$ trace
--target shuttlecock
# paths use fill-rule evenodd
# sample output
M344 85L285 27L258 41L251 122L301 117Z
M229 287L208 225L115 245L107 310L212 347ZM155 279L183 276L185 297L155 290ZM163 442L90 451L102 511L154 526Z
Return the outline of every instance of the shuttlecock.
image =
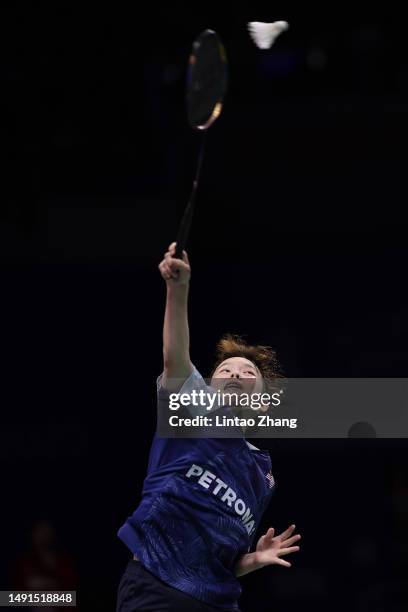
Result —
M278 21L271 23L258 22L255 21L247 23L250 36L259 49L269 49L272 45L280 33L288 29L289 25L286 21Z

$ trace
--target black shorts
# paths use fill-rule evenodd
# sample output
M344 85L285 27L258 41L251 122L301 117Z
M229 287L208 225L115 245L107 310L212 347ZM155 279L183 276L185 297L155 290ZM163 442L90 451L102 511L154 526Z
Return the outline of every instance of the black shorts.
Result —
M145 569L139 561L131 560L127 566L119 584L117 606L116 612L220 612L220 608L215 608L204 603L185 593L166 584Z

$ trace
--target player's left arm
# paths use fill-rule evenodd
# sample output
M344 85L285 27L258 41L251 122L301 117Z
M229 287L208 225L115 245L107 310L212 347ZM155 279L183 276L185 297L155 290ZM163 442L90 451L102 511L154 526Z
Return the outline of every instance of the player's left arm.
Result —
M288 554L299 551L300 547L293 545L302 538L298 533L294 535L295 525L292 525L277 537L273 528L269 528L265 534L259 539L255 551L251 553L245 554L238 558L235 567L235 575L239 577L268 565L278 564L287 567L291 567L291 563L281 558Z

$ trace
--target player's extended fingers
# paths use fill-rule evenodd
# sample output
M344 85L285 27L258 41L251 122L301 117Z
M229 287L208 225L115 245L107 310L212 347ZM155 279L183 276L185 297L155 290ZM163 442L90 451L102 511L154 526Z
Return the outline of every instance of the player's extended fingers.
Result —
M278 558L275 563L283 566L286 567L291 567L291 563L282 559Z
M276 553L277 556L282 556L296 552L297 552L301 549L300 548L299 546L294 546L290 547L280 548Z
M187 253L184 249L183 251L183 259L189 266L189 258Z
M290 537L294 531L296 527L294 524L292 524L283 532L279 535L279 538L283 541Z
M266 533L265 536L265 537L269 539L273 539L275 532L274 528L269 528Z
M301 539L301 535L297 534L287 539L282 542L285 546L286 547L290 546Z

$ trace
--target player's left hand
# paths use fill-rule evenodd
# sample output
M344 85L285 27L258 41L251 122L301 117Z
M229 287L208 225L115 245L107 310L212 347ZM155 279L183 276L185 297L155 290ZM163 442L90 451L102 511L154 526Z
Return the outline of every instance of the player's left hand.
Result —
M274 528L269 528L267 531L258 541L255 553L256 557L256 562L262 566L274 564L278 564L287 567L291 567L291 563L281 558L282 557L288 554L299 551L300 547L292 545L294 544L302 538L299 534L293 535L295 529L295 525L292 525L279 535L275 536L275 532Z

